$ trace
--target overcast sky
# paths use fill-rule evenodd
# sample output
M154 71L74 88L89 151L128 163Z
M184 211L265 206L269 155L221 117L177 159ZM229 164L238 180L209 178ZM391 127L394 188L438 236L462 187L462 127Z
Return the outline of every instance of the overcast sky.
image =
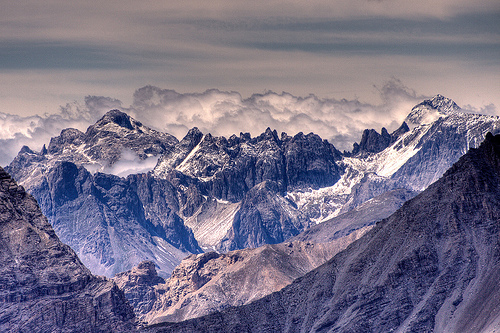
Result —
M242 110L256 108L254 95L273 96L276 103L290 103L303 109L294 112L306 118L304 133L314 129L314 121L324 122L326 118L312 115L317 109L310 106L327 105L323 112L342 106L350 110L368 110L379 117L384 109L386 119L374 118L373 124L389 126L402 118L388 106L399 108L419 98L440 93L469 108L498 114L500 103L500 1L496 0L404 0L351 0L287 1L262 0L246 1L134 1L130 0L110 1L25 0L21 1L2 1L0 15L0 136L2 140L21 136L49 123L52 129L43 128L48 135L61 126L77 122L80 127L86 126L107 107L119 107L147 120L146 115L162 115L157 105L154 114L139 101L146 91L195 99L201 96L218 105L240 105L238 114L248 117ZM163 123L154 122L158 128L180 133L201 119L198 126L224 134L223 123L212 110L198 109L199 118L187 117L193 111L178 110L188 104L167 98L160 106L171 113L183 113L185 117L170 121L173 115L163 115ZM279 118L275 112L270 125L299 131L299 120L291 128L284 125L293 118ZM248 123L235 116L230 129L239 132L236 127ZM97 100L104 103L96 108L87 104ZM342 133L337 127L330 138ZM397 96L396 102L386 100L389 96ZM58 127L47 119L58 119ZM226 102L217 104L214 99L221 98Z

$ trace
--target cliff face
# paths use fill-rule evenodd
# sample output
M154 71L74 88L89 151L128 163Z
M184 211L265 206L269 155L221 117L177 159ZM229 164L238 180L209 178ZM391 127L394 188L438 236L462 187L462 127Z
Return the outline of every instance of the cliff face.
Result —
M193 235L172 208L171 202L177 202L175 190L170 183L149 177L144 174L131 176L126 178L100 173L92 174L82 166L78 166L70 162L58 162L44 176L44 182L31 188L31 192L37 199L58 235L64 242L72 247L87 267L96 274L110 276L129 269L144 259L155 259L165 276L187 255L201 252Z
M448 170L444 176L389 217L378 224L364 236L328 262L278 292L245 306L231 308L219 313L172 325L152 327L150 331L165 332L204 332L209 331L240 332L387 332L397 330L403 332L490 332L500 329L500 291L498 285L500 271L500 137L489 134L479 149L472 149Z
M36 201L19 186L14 181L4 170L0 168L0 332L122 332L134 330L134 314L123 293L114 283L103 278L93 276L81 262L71 248L61 242L48 222L42 214Z

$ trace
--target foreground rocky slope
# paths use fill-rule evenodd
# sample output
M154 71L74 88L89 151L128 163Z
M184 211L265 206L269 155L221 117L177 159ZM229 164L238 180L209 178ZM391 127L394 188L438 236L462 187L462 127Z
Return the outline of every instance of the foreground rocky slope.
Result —
M112 281L93 276L69 247L61 242L39 208L33 197L25 192L4 170L0 168L0 332L127 332L134 331L135 327L133 311L121 291Z
M278 292L245 306L231 308L222 312L176 324L151 327L151 332L295 332L386 332L390 331L413 332L492 332L500 329L500 290L498 286L500 269L500 137L489 134L479 149L472 149L437 181L391 216L379 223L369 232L331 260Z

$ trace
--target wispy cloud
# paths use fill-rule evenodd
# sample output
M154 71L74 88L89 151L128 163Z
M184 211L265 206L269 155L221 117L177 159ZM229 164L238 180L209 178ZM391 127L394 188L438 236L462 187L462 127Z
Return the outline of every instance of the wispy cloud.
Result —
M401 78L410 85L430 95L437 92L466 97L463 102L477 105L500 104L497 73L500 69L497 59L500 51L500 3L496 0L384 1L357 0L279 1L151 1L99 1L71 2L59 0L40 1L29 0L21 2L10 1L2 4L0 15L0 111L8 113L41 114L40 109L51 108L86 94L100 94L125 99L137 87L151 84L187 92L213 88L238 91L247 96L257 91L285 91L302 96L311 92L319 96L355 99L372 102L377 98L370 89L372 84L381 82L393 76Z
M133 103L128 107L124 107L121 101L108 97L88 96L83 103L73 102L61 107L57 114L24 117L6 114L0 114L1 129L0 134L0 165L7 165L24 144L35 150L40 150L43 144L48 144L51 137L58 135L63 128L73 127L83 131L110 109L118 108L128 113L146 125L182 138L189 129L196 126L204 132L219 136L228 136L242 132L249 132L253 135L258 135L268 127L293 135L299 132L314 132L334 143L340 149L350 149L353 142L358 140L362 130L366 128L374 128L378 130L384 126L392 130L399 126L413 105L425 98L403 85L399 80L393 79L381 87L374 87L378 92L382 103L375 105L353 100L322 99L312 94L304 97L298 97L288 93L277 93L270 91L244 98L237 92L229 92L212 89L201 93L179 93L173 90L163 89L153 86L146 86L134 92ZM130 156L115 166L116 170L106 170L108 172L121 175L127 173L126 169L145 170L152 167L136 160L136 156Z
M123 149L121 153L121 159L111 166L104 166L99 163L90 163L82 165L91 173L100 172L108 174L112 174L121 177L126 177L131 174L145 173L149 171L153 170L157 163L159 156L154 157L149 157L143 160L131 150Z

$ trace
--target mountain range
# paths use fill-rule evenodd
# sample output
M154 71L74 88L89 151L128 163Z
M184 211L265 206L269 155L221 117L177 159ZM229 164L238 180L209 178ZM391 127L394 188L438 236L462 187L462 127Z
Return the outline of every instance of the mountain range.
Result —
M231 308L202 317L174 324L166 323L150 326L147 332L494 332L500 330L500 290L498 286L500 269L500 135L494 136L489 132L484 143L477 149L472 148L439 179L389 217L379 222L368 232L326 263L303 276L281 290L249 304Z
M342 152L315 134L288 136L269 129L256 138L244 133L228 138L210 136L194 128L180 141L167 134L151 130L117 109L109 112L85 132L67 128L38 153L25 146L7 169L27 190L17 184L9 174L0 169L0 221L2 274L0 328L8 332L31 331L201 332L210 331L357 332L490 331L500 329L499 297L496 285L499 276L500 188L500 137L485 133L499 131L500 118L465 113L452 101L438 95L415 106L395 132L366 130L351 152ZM114 276L113 280L91 274Z
M38 153L25 146L6 170L35 197L61 240L73 248L86 266L93 272L111 277L120 272L128 270L144 260L151 260L157 265L160 276L167 278L184 257L212 250L222 252L283 242L320 222L349 211L375 196L397 189L420 191L439 178L445 170L471 147L477 147L488 131L495 133L500 127L499 117L463 113L453 101L438 95L415 106L399 129L390 134L384 128L380 134L374 130L365 130L359 144L355 144L352 152L341 153L330 143L314 134L281 135L270 129L253 139L247 132L225 138L202 133L195 127L180 141L170 135L150 129L118 110L112 110L84 133L74 129L65 129ZM109 174L127 168L131 174L122 177ZM151 172L134 173L149 164Z

